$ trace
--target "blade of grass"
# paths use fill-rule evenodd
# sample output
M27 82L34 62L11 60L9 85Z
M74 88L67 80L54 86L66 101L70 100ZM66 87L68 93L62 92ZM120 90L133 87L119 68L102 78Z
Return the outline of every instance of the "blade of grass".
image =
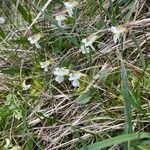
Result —
M87 146L88 150L100 150L100 149L108 147L114 145L119 144L130 141L138 139L146 138L150 138L150 133L144 132L140 132L142 133L136 133L126 134L115 137L101 141L102 142L98 142L94 144L92 144ZM84 150L84 148L79 149L82 150Z
M112 16L112 21L114 22L112 22L115 26L117 23L115 12L115 8L113 3L112 0L109 0L110 7Z
M136 1L132 3L131 3L129 7L129 11L126 15L125 17L125 21L126 23L129 22L132 15L135 11L136 7L136 5L137 1Z
M130 35L132 36L130 36L136 47L139 52L141 64L143 67L143 72L145 70L146 66L145 59L144 61L144 56L142 52L142 49L141 49L139 41L137 40L134 34L134 33L131 32Z
M116 25L117 22L116 21L113 17L103 6L103 1L99 1L99 6L100 8L110 20L114 26L115 25Z
M124 104L125 106L124 110L125 116L125 123L124 132L127 134L132 132L132 117L131 112L132 114L130 99L128 84L127 77L126 69L125 69L123 61L121 63L121 89L124 100ZM129 148L129 143L125 143L124 146L125 149L128 150Z

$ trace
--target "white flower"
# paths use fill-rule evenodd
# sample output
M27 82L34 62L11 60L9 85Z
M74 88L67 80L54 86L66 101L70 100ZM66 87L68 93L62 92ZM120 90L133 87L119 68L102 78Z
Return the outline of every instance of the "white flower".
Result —
M22 114L20 110L15 109L14 113L14 117L18 120L20 120L22 118Z
M15 146L10 149L11 150L21 150L21 147L19 146Z
M25 79L22 84L22 88L24 91L28 90L31 86L29 83L28 86L25 82L27 81Z
M77 87L81 86L80 85L79 80L81 77L81 73L75 72L77 73L70 73L69 77L69 81L73 82L72 83L72 86Z
M78 4L78 2L76 1L66 1L68 2L64 2L64 4L70 17L73 17L73 10Z
M116 27L112 26L111 29L110 29L113 34L113 39L115 44L119 41L120 37L126 32L127 32L127 29L123 27L120 26Z
M33 36L28 38L28 42L29 40L30 44L34 45L32 44L35 44L36 48L40 49L41 47L38 42L43 36L42 34L37 34Z
M83 39L82 39L81 43L82 41L82 44L79 51L81 51L83 54L88 53L90 52L90 48L92 48L94 51L95 49L92 44L95 42L98 37L97 35L92 35L87 38Z
M4 146L5 149L8 149L12 147L13 145L11 143L10 139L6 138L5 140L6 144Z
M61 68L57 68L59 67L55 68L55 71L54 69L53 73L55 76L55 81L59 83L62 83L64 81L64 77L65 75L69 75L69 69Z
M85 54L90 52L90 48L88 47L84 47L86 46L82 44L79 50L81 52L83 53L81 54Z
M42 69L44 69L45 72L49 71L48 70L48 66L49 66L51 62L50 61L46 61L44 62L40 62L40 65Z
M0 24L4 24L5 20L5 18L4 17L0 17Z
M55 18L57 21L59 27L66 28L68 26L64 24L64 21L68 19L64 16L66 15L57 15Z

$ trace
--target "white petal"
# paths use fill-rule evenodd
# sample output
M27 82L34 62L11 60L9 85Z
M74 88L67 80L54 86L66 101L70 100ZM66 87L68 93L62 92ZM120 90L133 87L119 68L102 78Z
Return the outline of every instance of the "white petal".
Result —
M59 75L60 73L60 68L56 67L54 71L53 72L54 75Z
M22 84L22 88L24 91L28 90L31 86L29 83L28 86L25 82L27 81L25 79Z
M116 44L120 37L120 35L118 34L114 34L113 37L114 43Z
M28 40L30 43L31 44L35 44L36 40L31 37L29 37Z
M83 39L82 38L82 43L83 43L85 47L89 47L89 46L93 49L95 49L92 45L96 40L98 37L97 35L92 35L87 38Z
M116 34L117 32L117 34L120 33L119 29L116 27L112 26L111 29L110 29L112 33Z
M61 75L63 75L64 76L69 74L69 69L61 68Z
M77 73L79 72L75 73L70 73L69 77L69 81L77 80L80 79L81 75L81 73Z
M28 90L31 86L30 84L26 85L25 85L22 87L24 91Z
M30 43L30 44L34 44L32 37L29 37L28 40Z
M5 139L6 143L4 146L6 150L7 149L13 146L10 141L11 140L7 138Z
M84 39L82 39L82 43L85 45L87 45L88 42L86 38Z
M72 82L72 86L77 87L81 86L80 85L79 81L77 80L73 80Z
M56 82L61 83L64 81L64 77L62 76L56 76L55 79Z
M42 69L44 69L45 72L49 71L48 70L48 66L50 65L49 61L44 61L46 62L40 62L40 65Z
M90 48L88 47L86 47L83 45L82 44L79 50L81 52L83 53L81 54L85 54L90 52Z
M31 44L34 44L38 42L42 36L41 34L37 34L33 36L28 38L28 42L29 40Z
M16 146L12 147L12 149L10 150L21 150L20 146Z
M73 17L73 9L68 9L68 13L70 17Z
M73 11L74 7L76 7L78 3L76 2L78 1L67 1L69 2L64 2L64 4L67 10L70 17L73 17Z
M58 23L58 27L59 26L63 28L67 27L65 26L67 25L63 25L63 21L67 19L64 15L59 15L54 18L57 20Z
M40 65L42 69L45 68L45 63L44 62L40 62Z
M39 43L37 42L35 42L35 45L37 49L40 49L41 47Z
M43 69L45 70L43 71L48 72L48 66Z
M4 17L0 17L0 24L4 24L5 20L5 18Z

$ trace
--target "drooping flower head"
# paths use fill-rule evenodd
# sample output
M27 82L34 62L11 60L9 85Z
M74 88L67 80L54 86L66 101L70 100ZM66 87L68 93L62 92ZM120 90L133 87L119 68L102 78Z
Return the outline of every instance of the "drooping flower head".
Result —
M94 50L96 49L93 47L93 43L98 39L98 36L96 35L92 35L88 37L84 39L83 38L81 42L82 42L79 52L80 50L83 54L88 53L90 52L90 48Z
M53 72L54 76L55 74L55 81L59 83L62 83L64 80L64 76L69 75L69 69L62 68L56 67L54 71Z
M125 33L127 33L127 29L121 26L115 27L116 26L112 26L111 29L110 29L113 34L113 39L115 44L119 41L121 36Z
M33 45L34 43L37 49L38 47L38 49L41 48L41 47L38 42L43 36L42 34L37 34L33 36L28 38L28 41L31 42L29 43Z
M64 21L68 19L67 18L65 15L61 14L62 15L57 15L55 18L57 21L59 27L66 28L67 26L68 25L64 24Z
M48 70L49 65L56 63L55 62L55 60L53 59L49 59L51 60L47 60L43 62L40 62L40 66L46 73Z
M73 10L78 4L78 2L76 1L70 0L72 1L68 1L64 2L64 4L68 13L70 17L73 17Z

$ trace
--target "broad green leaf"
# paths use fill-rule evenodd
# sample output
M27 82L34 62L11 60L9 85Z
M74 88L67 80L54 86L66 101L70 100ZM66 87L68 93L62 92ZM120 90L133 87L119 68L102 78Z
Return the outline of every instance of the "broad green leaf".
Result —
M77 103L80 104L85 104L89 102L92 98L92 96L88 93L84 93L80 95L77 99Z
M145 138L150 138L150 133L144 132L140 132L142 133L136 133L126 134L111 138L104 140L100 142L98 142L94 144L88 145L87 148L89 150L101 150L102 148L106 148L113 145L122 144L122 143L130 141L131 142L133 140ZM79 149L82 150L84 150L84 148Z

